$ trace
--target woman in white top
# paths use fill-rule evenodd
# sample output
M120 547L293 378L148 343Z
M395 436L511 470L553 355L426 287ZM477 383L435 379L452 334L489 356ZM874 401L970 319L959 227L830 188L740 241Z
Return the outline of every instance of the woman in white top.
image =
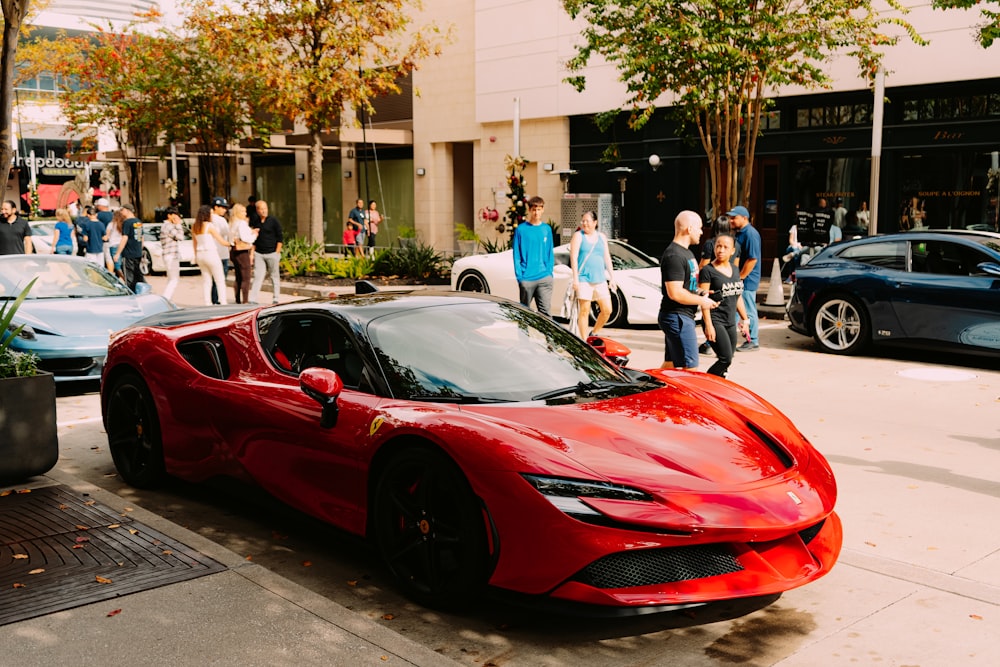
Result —
M104 246L104 257L107 270L123 278L120 259L116 261L115 257L122 238L122 222L123 218L119 215L114 215L111 222L106 227L106 236ZM89 211L88 216L92 220L97 220L96 210L92 217ZM93 210L92 206L87 208Z
M234 268L235 279L234 283L235 303L240 304L249 302L248 296L251 283L253 256L253 242L256 238L257 230L250 229L246 207L238 203L233 205L230 211L229 235L232 245L230 251L230 261Z
M192 231L196 261L201 271L203 282L204 301L207 306L212 304L211 296L213 280L217 291L220 304L226 306L225 283L221 260L218 249L220 243L226 243L212 222L212 208L204 204L197 212Z
M578 303L577 322L580 336L586 338L592 300L597 299L599 312L593 329L589 335L597 335L610 317L612 307L610 290L616 289L613 279L613 267L606 235L597 231L597 214L589 210L582 215L580 231L574 233L571 240L570 255L571 268L573 272L573 285Z

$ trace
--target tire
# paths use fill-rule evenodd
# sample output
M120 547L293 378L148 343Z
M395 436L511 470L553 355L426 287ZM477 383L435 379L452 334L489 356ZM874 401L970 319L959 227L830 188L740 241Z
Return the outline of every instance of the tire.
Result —
M477 598L486 584L489 561L484 516L480 503L462 473L449 458L433 450L422 448L405 449L393 456L380 475L375 492L372 526L379 552L404 593L421 604L442 609L454 609L466 606Z
M855 298L848 296L836 296L825 299L813 312L812 325L815 340L825 352L844 355L851 355L859 353L869 344L871 336L869 318L865 309Z
M147 276L153 273L152 259L147 249L143 248L139 266L141 275Z
M618 328L627 325L627 304L621 291L616 289L611 295L612 310L608 320L605 326L611 328ZM599 309L596 301L591 303L590 325L595 325Z
M461 274L456 284L457 291L478 292L488 294L490 293L489 287L485 277L479 271L473 270L467 270Z
M149 388L139 375L129 372L115 379L109 396L106 423L110 451L116 468L124 481L132 486L140 488L153 488L160 485L166 477L161 434L156 408Z

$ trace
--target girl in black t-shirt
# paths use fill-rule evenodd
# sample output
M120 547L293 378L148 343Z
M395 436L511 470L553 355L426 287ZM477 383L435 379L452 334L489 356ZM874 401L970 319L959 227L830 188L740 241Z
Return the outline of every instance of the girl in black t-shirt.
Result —
M735 239L727 234L721 234L716 237L714 251L715 259L700 270L698 281L699 291L707 290L711 298L720 304L716 309L702 308L703 321L706 337L716 354L717 360L706 372L724 378L732 362L739 332L746 336L749 330L747 314L742 299L743 285L739 271L732 262L733 255L735 251Z

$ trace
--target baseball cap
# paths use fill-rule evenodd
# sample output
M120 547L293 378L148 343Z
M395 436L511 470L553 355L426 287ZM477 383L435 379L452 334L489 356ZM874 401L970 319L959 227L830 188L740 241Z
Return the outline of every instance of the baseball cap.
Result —
M226 208L230 208L230 205L227 200L223 197L213 197L211 204L214 207L218 206Z
M736 206L726 213L727 216L734 217L739 216L744 217L749 219L749 212L747 208L743 206Z
M103 197L98 199L94 202L95 207L96 206L102 206L109 207L110 203L108 199Z

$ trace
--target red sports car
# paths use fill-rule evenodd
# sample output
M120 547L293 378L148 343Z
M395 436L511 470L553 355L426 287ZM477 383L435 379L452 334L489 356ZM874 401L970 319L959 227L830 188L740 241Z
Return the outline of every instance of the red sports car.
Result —
M513 593L634 612L667 609L724 599L775 594L810 582L831 570L841 548L842 528L834 509L837 488L829 465L785 416L761 398L732 383L702 373L641 371L618 367L590 345L544 317L506 300L477 293L377 293L243 310L232 307L164 312L112 337L102 382L102 408L113 459L124 480L136 486L153 486L168 474L193 482L223 474L254 482L290 505L341 528L371 538L404 592L427 605L450 607L472 600L487 586Z

